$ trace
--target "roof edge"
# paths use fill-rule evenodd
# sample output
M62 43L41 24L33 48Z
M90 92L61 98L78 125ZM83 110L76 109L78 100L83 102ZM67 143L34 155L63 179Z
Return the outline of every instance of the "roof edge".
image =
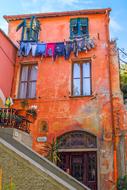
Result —
M43 18L56 17L69 16L73 16L87 14L103 14L107 13L109 14L111 10L111 8L107 8L103 9L90 9L82 10L70 11L60 12L56 12L40 13L27 14L15 15L5 15L3 16L6 21L8 22L16 20L21 20L25 18L29 19L29 17L30 19L32 15L36 16L38 18Z

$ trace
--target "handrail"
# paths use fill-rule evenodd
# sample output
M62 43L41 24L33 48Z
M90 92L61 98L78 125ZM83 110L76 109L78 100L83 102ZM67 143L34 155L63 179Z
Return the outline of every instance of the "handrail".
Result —
M9 127L19 129L28 133L29 133L29 123L30 123L28 119L24 116L22 116L18 114L18 110L17 110L13 108L0 108L0 127L4 127L5 128Z

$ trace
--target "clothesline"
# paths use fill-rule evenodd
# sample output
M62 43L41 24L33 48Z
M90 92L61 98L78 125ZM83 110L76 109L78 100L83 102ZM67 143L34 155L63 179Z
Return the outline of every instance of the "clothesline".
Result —
M63 56L66 58L64 59L69 59L71 52L74 52L74 55L77 56L78 56L78 52L84 51L88 51L96 46L93 39L88 38L84 37L79 37L81 38L76 38L73 40L66 41L60 42L53 42L49 43L39 42L32 42L28 41L28 42L21 41L20 43L19 56L28 56L30 53L31 51L33 57L34 56L50 56L54 58L54 60L55 60L57 56Z
M98 38L99 33L96 34L94 34L90 36L89 35L85 35L81 37L81 36L76 37L72 39L69 38L68 40L64 39L62 40L64 41L45 41L47 42L43 41L38 41L35 43L58 43L65 42L74 41L76 39L80 39L78 40L84 39L88 38L87 39L89 38L95 40ZM22 41L17 40L17 44L18 42L19 46ZM34 42L36 41L31 41L29 40L27 41L28 40L24 41L25 42Z

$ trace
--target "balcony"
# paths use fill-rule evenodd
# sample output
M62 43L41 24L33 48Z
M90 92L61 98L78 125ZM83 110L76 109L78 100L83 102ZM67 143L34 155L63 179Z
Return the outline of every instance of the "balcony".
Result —
M15 128L26 132L29 133L29 124L31 123L26 117L19 114L19 110L18 110L11 108L0 108L0 127L4 127L4 128L8 127L11 128Z

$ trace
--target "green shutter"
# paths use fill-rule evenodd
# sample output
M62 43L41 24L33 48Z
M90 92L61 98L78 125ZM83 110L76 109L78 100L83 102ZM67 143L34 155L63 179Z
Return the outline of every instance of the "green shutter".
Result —
M25 19L17 26L16 31L16 32L22 27L26 27L26 19Z
M16 33L20 28L22 28L21 41L25 40L24 39L25 32L26 26L26 19L24 19L17 27L16 29Z
M78 21L76 17L75 19L71 19L70 22L70 38L76 37L75 36L73 29L74 27L78 27Z
M79 25L80 31L80 35L81 35L84 36L82 35L88 36L89 35L88 26L88 18L80 18ZM84 29L84 30L83 31L83 29Z
M34 41L38 41L38 36L40 29L40 24L38 20L37 20L35 16L32 16L30 26L30 39Z
M34 41L35 40L34 37L34 25L36 21L35 20L35 16L33 16L31 17L30 26L30 40Z
M89 35L88 26L88 18L74 18L76 19L71 19L70 22L70 38L78 37L82 36L80 37L84 36L88 36ZM77 27L77 32L74 32L74 27Z

